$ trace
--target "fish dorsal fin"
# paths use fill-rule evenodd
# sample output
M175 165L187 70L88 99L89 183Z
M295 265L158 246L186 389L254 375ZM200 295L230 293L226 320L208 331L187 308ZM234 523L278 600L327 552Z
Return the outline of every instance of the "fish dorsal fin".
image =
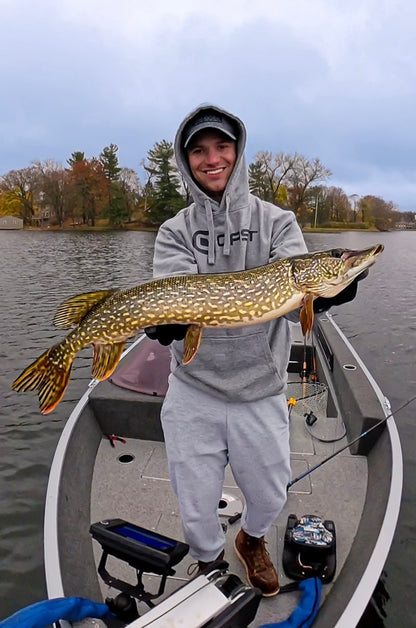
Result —
M300 321L302 329L304 336L309 336L312 330L313 326L314 318L313 303L314 299L314 295L308 292L304 297L302 307L300 314Z
M94 349L92 372L92 376L99 381L107 379L114 371L119 361L125 346L125 342L103 343L93 343Z
M81 321L93 308L116 292L116 290L106 290L102 291L92 292L77 295L66 300L60 304L54 318L54 322L55 326L66 329L81 322Z
M190 324L184 340L183 363L185 365L190 363L194 357L199 347L201 339L202 333L202 327L198 325Z

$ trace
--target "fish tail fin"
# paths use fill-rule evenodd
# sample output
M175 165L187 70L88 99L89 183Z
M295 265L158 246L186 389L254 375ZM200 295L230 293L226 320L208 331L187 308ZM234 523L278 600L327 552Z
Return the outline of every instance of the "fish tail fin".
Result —
M125 346L125 341L120 342L106 343L94 343L94 352L92 370L92 376L99 381L107 379L114 371L119 361Z
M70 373L74 355L69 350L65 350L61 342L48 350L44 353L34 362L22 372L20 376L13 382L12 389L19 391L38 390L40 413L47 414L54 410L62 399L69 382Z

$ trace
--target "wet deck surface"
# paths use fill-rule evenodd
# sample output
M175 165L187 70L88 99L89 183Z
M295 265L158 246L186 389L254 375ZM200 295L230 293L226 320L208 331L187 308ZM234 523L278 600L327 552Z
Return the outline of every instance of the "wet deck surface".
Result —
M99 448L93 480L91 521L119 517L174 538L183 540L178 504L170 484L166 456L163 443L128 439L126 444L117 443L113 449L104 437ZM366 490L367 463L365 457L350 455L347 450L296 484L289 491L287 504L266 538L270 555L277 568L281 586L289 582L282 569L281 554L287 518L291 512L297 515L314 514L326 519L334 519L337 536L337 574L341 568L356 532L365 498ZM291 446L292 478L296 477L325 458L345 444L345 439L332 443L320 443L306 431L302 404L291 411ZM265 623L281 621L289 616L299 599L299 593L289 593L262 600L255 620L250 626L258 626ZM246 582L245 571L233 550L234 539L239 529L239 524L228 525L229 509L227 515L220 518L227 524L225 559L230 565L230 570ZM320 438L337 438L344 432L341 419L321 416L313 429ZM193 560L189 555L176 567L176 575L168 580L166 592L171 592L191 578L186 572ZM107 568L113 575L135 584L135 571L110 557ZM239 500L243 498L228 467L223 492ZM146 589L158 590L158 578L145 576ZM112 597L118 593L101 583L104 597ZM101 553L99 544L93 541L97 565ZM127 464L120 462L120 456L130 454L133 460ZM330 590L330 584L323 587L324 597ZM139 610L144 613L148 607L141 604Z

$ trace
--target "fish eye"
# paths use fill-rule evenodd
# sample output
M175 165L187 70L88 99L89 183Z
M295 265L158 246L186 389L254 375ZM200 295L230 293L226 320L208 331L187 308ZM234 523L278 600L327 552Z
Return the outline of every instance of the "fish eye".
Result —
M331 254L331 256L337 258L341 258L343 254L343 249L332 249Z

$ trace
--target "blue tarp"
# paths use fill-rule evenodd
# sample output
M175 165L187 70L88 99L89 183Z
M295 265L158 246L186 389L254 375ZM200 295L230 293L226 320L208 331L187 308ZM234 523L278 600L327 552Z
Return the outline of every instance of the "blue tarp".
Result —
M88 617L101 618L111 615L108 605L77 597L57 598L36 603L17 612L10 617L0 622L0 628L45 628L60 620L79 621ZM303 592L299 604L287 620L282 622L263 625L259 628L310 628L318 612L321 597L322 583L319 578L309 578L299 583L298 588Z
M93 601L78 597L71 597L69 598L57 598L36 603L17 612L8 618L0 622L0 628L45 628L60 620L77 621L90 617L95 618L101 618L111 614L106 604L93 602Z
M276 623L264 624L258 628L310 628L314 621L319 610L322 588L322 581L318 578L309 578L299 582L298 589L304 592L298 605L288 619L282 622Z

